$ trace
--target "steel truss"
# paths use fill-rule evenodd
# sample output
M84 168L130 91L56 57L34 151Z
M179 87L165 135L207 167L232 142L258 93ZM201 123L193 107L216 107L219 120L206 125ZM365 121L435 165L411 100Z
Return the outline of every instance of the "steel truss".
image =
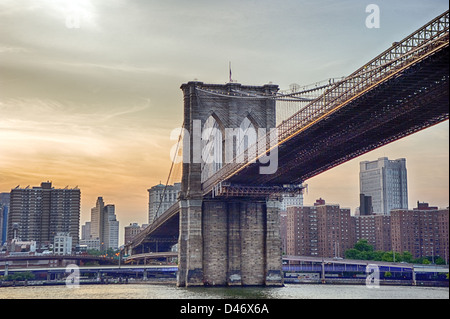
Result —
M358 99L362 98L376 88L391 80L404 75L413 66L428 58L438 52L447 49L449 44L449 12L447 11L399 42L395 42L392 46L341 81L336 82L319 97L286 120L281 123L277 128L278 135L276 140L271 140L269 135L260 139L257 143L266 143L266 149L270 151L274 147L281 147L288 141L321 121L325 120L333 114ZM203 183L203 194L209 193L220 183L229 179L256 161L258 157L245 163L229 163ZM425 127L449 118L448 115L437 116L437 120L424 123ZM385 138L382 145L390 138ZM448 82L448 73L447 78L441 79ZM400 136L393 136L394 140ZM417 127L412 130L417 131Z

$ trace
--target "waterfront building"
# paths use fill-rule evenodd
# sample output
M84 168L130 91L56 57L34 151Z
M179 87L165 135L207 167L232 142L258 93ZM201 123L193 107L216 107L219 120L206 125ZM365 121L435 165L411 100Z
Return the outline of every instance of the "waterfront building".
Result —
M374 247L374 250L387 251L391 251L391 235L390 216L384 215L362 215L358 216L352 216L354 226L355 238L356 242L362 239L366 239L368 243Z
M404 158L393 160L384 157L374 161L366 161L360 162L360 194L371 197L372 201L373 213L384 215L389 215L390 211L394 209L408 209L407 171L406 166L406 160Z
M353 247L355 239L350 213L350 209L342 208L338 205L334 204L326 204L324 199L320 199L312 206L307 206L299 207L291 206L287 208L286 229L287 243L287 247L286 251L287 255L294 255L324 257L343 257L346 250Z
M439 209L436 207L431 207L426 203L418 203L418 207L411 210L400 209L391 211L391 225L392 247L395 252L401 252L408 251L412 254L414 258L427 257L434 257L439 256L448 261L449 257L449 209Z
M72 236L68 233L67 233L60 232L55 235L54 240L53 249L53 253L57 255L68 255L72 254Z

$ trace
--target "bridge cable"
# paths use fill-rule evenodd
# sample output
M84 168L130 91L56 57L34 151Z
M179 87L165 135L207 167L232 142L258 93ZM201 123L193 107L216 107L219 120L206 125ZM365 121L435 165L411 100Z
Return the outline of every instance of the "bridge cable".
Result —
M174 153L174 154L169 172L163 192L160 197L159 205L156 211L155 215L155 219L158 217L158 213L162 205L162 202L164 197L166 193L167 187L170 180L171 175L173 170L174 165L176 156L177 156L179 148L183 133L183 128L184 130L185 124L183 120L182 129L179 135L177 143L176 150ZM153 219L152 224L154 221Z

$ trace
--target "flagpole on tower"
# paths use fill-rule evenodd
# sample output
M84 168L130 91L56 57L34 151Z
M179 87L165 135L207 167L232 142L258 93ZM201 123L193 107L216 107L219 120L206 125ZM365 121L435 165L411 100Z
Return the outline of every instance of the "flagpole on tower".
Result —
M233 82L232 79L231 63L231 62L230 60L229 65L229 83L232 83Z

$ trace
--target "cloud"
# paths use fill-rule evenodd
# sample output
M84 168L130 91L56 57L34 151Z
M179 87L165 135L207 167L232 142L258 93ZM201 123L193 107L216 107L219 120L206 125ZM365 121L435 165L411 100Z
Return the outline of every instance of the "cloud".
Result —
M0 192L20 184L38 184L43 180L52 179L55 185L79 185L82 190L83 204L82 218L88 215L97 195L107 194L108 201L127 211L121 217L146 219L147 200L146 188L165 180L170 166L169 151L174 142L169 140L169 131L181 125L183 101L180 85L195 78L208 83L225 83L228 79L228 62L232 61L234 78L244 84L260 85L271 81L285 88L292 83L307 84L333 77L347 75L398 40L448 8L447 1L410 1L406 7L402 2L380 0L382 28L372 33L363 25L366 15L362 2L354 0L337 1L287 0L282 2L249 0L245 1L170 0L166 1L146 0L39 0L1 0L0 5L0 133ZM412 194L426 194L431 204L438 200L438 189L431 195L432 184L448 191L448 178L435 170L448 162L448 134L436 127L414 139L405 139L390 147L366 155L370 161L384 155L390 157L407 157ZM309 181L309 197L317 196L355 208L357 204L357 165L359 158ZM420 162L428 164L421 172L423 179L417 187L414 175L420 166ZM443 198L440 202L448 201L448 195L439 195Z

